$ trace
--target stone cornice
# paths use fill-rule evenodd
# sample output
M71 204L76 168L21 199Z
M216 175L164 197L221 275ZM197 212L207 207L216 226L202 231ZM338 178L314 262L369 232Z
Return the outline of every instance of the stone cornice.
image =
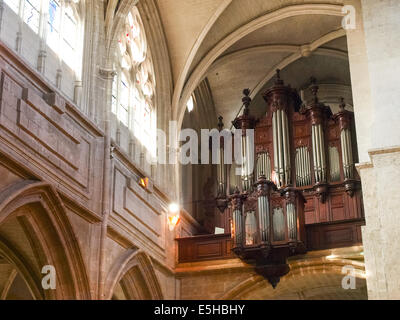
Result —
M398 153L400 152L400 146L391 146L393 147L388 147L371 149L368 151L371 161L367 162L363 162L358 164L356 164L356 169L359 171L365 169L369 169L374 167L373 161L373 157L379 155L387 154Z

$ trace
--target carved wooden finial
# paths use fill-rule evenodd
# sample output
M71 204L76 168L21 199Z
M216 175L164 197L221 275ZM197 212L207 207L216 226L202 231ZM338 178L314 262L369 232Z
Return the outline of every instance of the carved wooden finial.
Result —
M315 77L311 77L310 80L311 84L310 89L314 97L314 102L317 103L318 101L318 95L317 97L318 93L319 87L316 83L317 83L317 79Z
M224 117L220 116L218 118L219 122L218 120L218 127L219 131L222 131L224 127L223 118Z
M339 107L341 111L345 111L346 105L345 100L342 96L340 100L341 100L341 105L340 103Z
M276 79L275 84L278 85L283 85L283 80L281 78L281 71L280 69L276 69Z
M242 100L243 103L245 107L244 112L245 115L248 115L249 113L249 107L252 100L249 95L250 95L250 89L244 89L243 92L244 96Z

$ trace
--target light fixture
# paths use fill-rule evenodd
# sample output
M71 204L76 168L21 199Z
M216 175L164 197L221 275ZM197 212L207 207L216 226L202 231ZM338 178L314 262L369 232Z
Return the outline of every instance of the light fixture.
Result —
M147 189L149 184L149 180L146 176L146 178L140 178L139 180L139 184L142 188Z
M173 231L176 226L178 225L181 219L180 216L180 206L176 203L172 203L169 205L168 216L168 220L169 230L172 231Z
M176 214L178 213L179 214L180 207L179 205L175 203L171 203L169 206L169 213Z

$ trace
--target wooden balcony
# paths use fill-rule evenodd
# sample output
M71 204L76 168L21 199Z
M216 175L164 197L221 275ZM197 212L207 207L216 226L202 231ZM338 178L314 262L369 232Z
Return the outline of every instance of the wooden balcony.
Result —
M307 242L307 249L310 251L357 246L362 245L361 232L361 228L365 223L364 219L356 219L354 220L340 221L332 223L311 224L306 226ZM183 263L205 261L235 258L235 254L231 251L232 245L231 233L217 235L211 234L180 238L176 239L178 243L178 263Z

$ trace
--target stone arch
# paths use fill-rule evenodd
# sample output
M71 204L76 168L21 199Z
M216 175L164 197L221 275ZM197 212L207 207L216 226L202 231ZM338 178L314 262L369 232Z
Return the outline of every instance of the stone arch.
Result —
M162 300L163 296L159 282L154 270L151 260L145 253L136 249L129 249L114 262L109 271L106 280L105 300L112 299L114 292L118 286L122 286L125 294L125 299L135 299L158 300Z
M35 299L91 299L90 288L85 266L77 240L61 200L56 191L51 185L41 182L25 180L9 187L0 194L0 253L9 262L14 265L24 279ZM56 290L44 290L41 285L43 275L41 272L44 265L51 265L55 267L56 273ZM13 236L8 230L17 230L18 227L18 237ZM21 248L29 248L29 254L25 251Z
M239 40L252 32L269 24L291 17L302 15L310 15L315 14L320 15L343 16L341 5L327 4L303 4L301 5L293 5L282 8L266 14L253 20L237 29L220 41L198 64L194 69L187 81L181 93L181 98L179 102L173 105L174 117L178 122L178 127L180 127L183 120L185 109L185 103L211 65L216 60L232 45Z
M341 259L330 261L322 258L312 261L301 261L292 263L290 273L286 276L282 278L276 289L273 289L264 278L258 275L252 275L225 293L219 298L222 300L238 300L242 299L246 300L251 299L260 300L305 300L314 299L318 300L329 299L367 299L366 279L364 264L358 261L354 261L345 259ZM356 285L356 290L346 290L341 287L342 280L345 275L341 270L346 266L351 266L355 269Z

